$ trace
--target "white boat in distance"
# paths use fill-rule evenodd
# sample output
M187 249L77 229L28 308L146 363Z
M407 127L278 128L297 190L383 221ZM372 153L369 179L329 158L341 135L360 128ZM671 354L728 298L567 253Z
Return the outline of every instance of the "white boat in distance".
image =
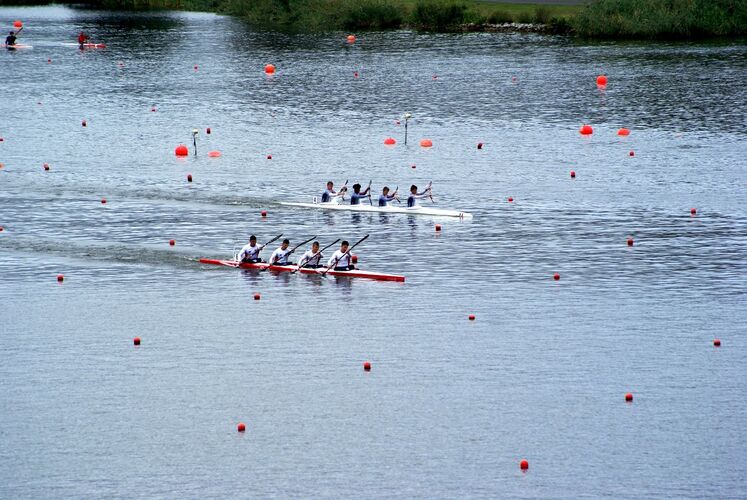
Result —
M390 213L414 215L440 216L447 217L471 218L472 214L468 212L435 208L427 206L419 206L411 207L390 205L385 207L374 206L367 204L352 205L333 202L319 202L315 200L311 203L280 202L281 205L286 206L309 208L317 208L329 210L335 210L376 213Z

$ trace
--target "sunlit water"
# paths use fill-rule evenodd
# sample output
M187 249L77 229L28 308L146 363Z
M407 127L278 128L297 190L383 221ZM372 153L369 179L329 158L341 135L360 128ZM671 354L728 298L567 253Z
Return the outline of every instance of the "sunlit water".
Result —
M0 53L3 88L0 104L0 315L0 497L444 497L747 497L745 307L747 264L745 44L579 44L563 38L504 34L434 35L405 32L363 34L350 46L343 35L289 35L255 32L233 18L183 13L120 14L55 8L0 9L1 23L24 19L23 41L34 49ZM371 237L356 250L362 268L406 275L405 284L240 271L198 264L198 257L227 257L254 232L262 241L282 233L293 240ZM394 186L434 184L436 206L473 212L472 220L324 212L280 206L279 201L310 201L330 181ZM108 49L84 52L67 45L83 29ZM174 146L191 142L191 128L199 128L198 155L176 160ZM409 110L408 147L398 119ZM595 86L597 74L609 75L606 90ZM591 138L577 133L584 122L594 126ZM274 77L262 74L266 62L278 66ZM382 145L388 135L400 141L393 149ZM417 146L423 137L435 143L428 151ZM631 128L630 137L617 137L619 127ZM528 473L518 470L521 458L530 462Z

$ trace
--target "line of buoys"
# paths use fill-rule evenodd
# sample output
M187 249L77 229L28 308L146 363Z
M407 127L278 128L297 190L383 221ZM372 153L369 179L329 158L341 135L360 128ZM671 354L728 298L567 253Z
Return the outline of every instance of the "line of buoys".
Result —
M436 232L440 232L441 230L442 229L440 224L436 224L435 226L435 230Z
M193 180L192 174L188 174L187 177L187 181L191 183Z
M384 144L387 145L394 145L396 144L396 140L394 138L388 137L384 140Z
M556 281L560 280L560 274L558 273L554 273L553 275L553 279Z
M597 86L598 85L603 86L607 85L608 80L607 76L603 75L599 75L596 79Z
M621 128L617 131L617 135L620 136L626 136L630 135L630 130L626 128Z
M133 343L135 346L139 346L141 343L141 338L139 337L134 337L133 342Z
M172 239L170 240L169 241L169 245L171 246L175 246L175 241L176 240Z
M276 70L276 67L272 64L266 64L264 68L264 72L269 75L272 74L274 74Z
M520 469L524 471L528 470L529 465L527 460L524 459L520 461Z
M627 246L632 247L634 244L634 239L632 237L627 239Z
M187 147L185 145L181 144L175 148L175 155L178 156L188 156L189 152Z
M261 299L261 295L259 293L255 293L253 296L253 298L256 302L257 301Z
M573 170L570 171L570 176L571 178L575 178L576 176L576 172Z
M433 146L433 144L432 140L428 139L422 139L420 142L420 146L425 148L429 148Z
M237 430L240 434L241 433L245 432L246 428L245 424L243 422L239 422L237 426Z
M363 363L363 367L364 371L370 371L371 369L371 363L367 361Z
M585 124L579 129L580 134L585 135L589 135L593 134L593 129L590 125L586 124Z
M721 346L721 342L720 339L714 339L713 341L713 345L716 347L720 347Z
M359 76L359 74L356 70L353 74L354 78L358 78Z
M351 44L356 42L356 36L351 34L346 37L346 41Z
M208 156L212 158L216 158L221 156L221 152L220 151L214 150L215 151L210 151L208 152Z
M64 280L64 275L62 274L58 274L56 278L58 282L63 282Z
M477 317L473 314L471 314L468 316L468 320L470 321L474 321L476 318Z
M633 400L633 394L631 393L626 393L625 396L625 401L628 402L632 402Z

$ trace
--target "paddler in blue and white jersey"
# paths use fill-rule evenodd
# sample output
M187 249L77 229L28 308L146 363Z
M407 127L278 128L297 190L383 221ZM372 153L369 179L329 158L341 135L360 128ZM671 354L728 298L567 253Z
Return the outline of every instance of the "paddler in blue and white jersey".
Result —
M410 194L407 200L407 208L416 207L416 200L431 196L432 187L429 185L423 192L419 193L417 191L417 186L413 184L410 188Z
M299 260L297 265L300 267L312 268L316 268L323 267L320 263L323 256L319 250L320 246L318 241L314 241L312 245L311 249L304 253Z
M347 187L343 186L338 193L334 189L334 185L332 181L327 181L326 188L321 197L321 203L329 203L333 201L337 197L343 197L347 190Z
M393 194L389 195L390 188L384 187L380 196L378 200L378 207L384 207L388 206L388 203L394 200L399 200L396 189Z
M237 257L237 260L242 263L257 263L261 261L259 254L264 247L263 245L257 245L257 239L255 235L251 235L248 244L243 247L240 251Z
M269 262L272 265L290 265L288 258L293 251L294 250L289 249L290 239L284 239L280 247L275 250L271 255Z
M370 185L361 193L361 184L353 184L353 192L351 195L350 205L360 205L360 198L370 198Z
M349 241L342 241L340 249L334 252L334 253L328 261L327 267L331 267L334 266L334 271L348 271L356 268L352 265L352 260L350 254L348 253L349 245Z

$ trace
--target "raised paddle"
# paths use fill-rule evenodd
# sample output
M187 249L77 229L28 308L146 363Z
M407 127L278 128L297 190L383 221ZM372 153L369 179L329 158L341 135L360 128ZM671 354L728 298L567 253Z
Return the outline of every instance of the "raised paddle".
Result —
M372 206L372 199L370 190L372 182L372 180L370 180L367 189L370 206Z
M297 249L301 246L311 241L317 237L316 235L311 238L308 239L292 248L286 255L286 257L292 254ZM269 263L271 264L269 265L277 265L274 263L278 261ZM287 264L283 264L281 265L285 265Z
M313 255L302 265L297 267L297 269L291 271L291 274L295 274L298 271L306 267L309 263L310 262L319 255L325 250L329 248L341 240L340 239L339 237L338 239L321 249Z
M320 272L323 276L333 268L334 268L341 258L342 259L345 255L350 255L350 253L357 245L361 243L370 236L367 234L357 242L349 248L347 252L346 252L341 256L335 259L332 265L328 266L325 270Z
M426 191L428 191L429 195L429 197L432 203L435 203L432 196L432 181L429 181L429 183L427 187L426 186Z

